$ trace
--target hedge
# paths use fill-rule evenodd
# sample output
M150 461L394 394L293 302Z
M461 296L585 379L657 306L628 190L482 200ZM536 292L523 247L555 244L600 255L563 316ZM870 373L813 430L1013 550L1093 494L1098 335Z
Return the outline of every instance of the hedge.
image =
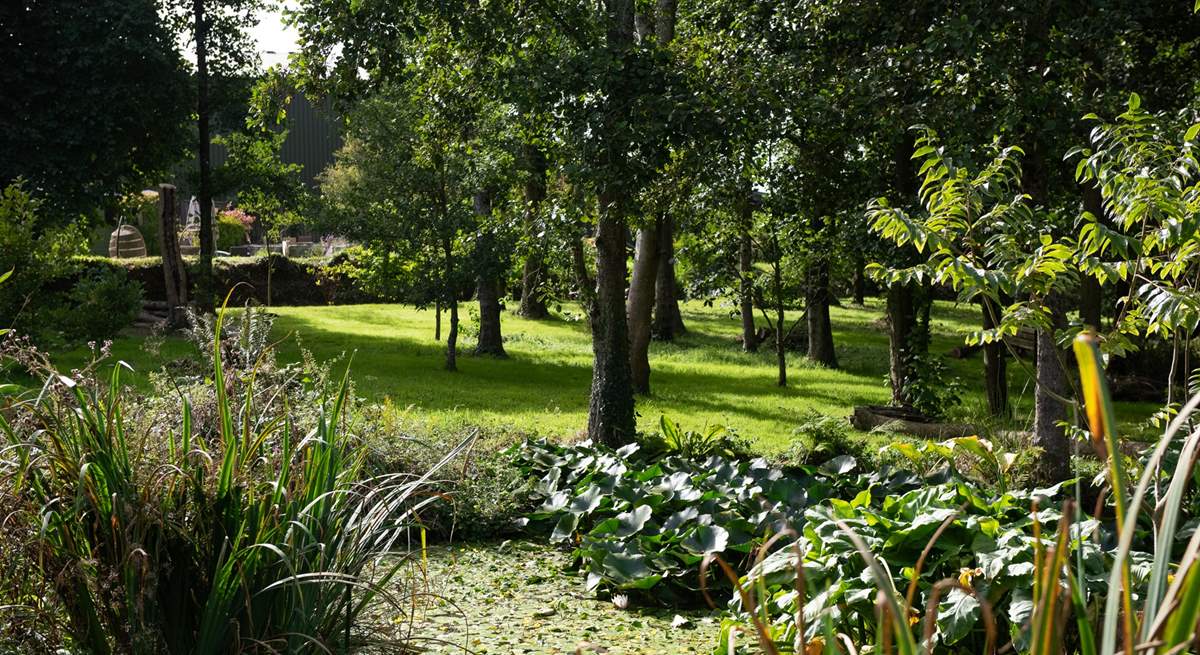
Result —
M347 276L333 271L332 266L342 262L345 255L340 254L330 258L292 259L274 254L270 256L270 305L296 305L351 304L377 302L383 300L359 290ZM250 298L266 305L268 289L268 259L264 257L221 257L213 260L218 295L222 298L233 288L232 304L242 304ZM146 301L166 301L165 282L159 257L117 259L91 256L79 258L85 271L99 267L123 268L131 279L141 283ZM199 258L185 257L189 284L194 292Z

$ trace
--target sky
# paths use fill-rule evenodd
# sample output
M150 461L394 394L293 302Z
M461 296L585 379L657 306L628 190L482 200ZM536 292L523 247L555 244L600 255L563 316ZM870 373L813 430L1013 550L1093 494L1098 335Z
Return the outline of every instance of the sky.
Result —
M296 31L283 25L281 11L264 11L260 16L260 22L250 31L250 35L257 44L264 68L274 65L286 63L288 53L294 52L297 35ZM284 2L285 5L294 6L295 2Z

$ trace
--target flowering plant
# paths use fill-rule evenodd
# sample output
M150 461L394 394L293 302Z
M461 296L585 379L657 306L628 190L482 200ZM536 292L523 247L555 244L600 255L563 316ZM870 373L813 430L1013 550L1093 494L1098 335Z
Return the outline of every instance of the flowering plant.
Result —
M239 208L230 208L220 212L221 216L236 220L241 223L248 231L256 220L256 217Z

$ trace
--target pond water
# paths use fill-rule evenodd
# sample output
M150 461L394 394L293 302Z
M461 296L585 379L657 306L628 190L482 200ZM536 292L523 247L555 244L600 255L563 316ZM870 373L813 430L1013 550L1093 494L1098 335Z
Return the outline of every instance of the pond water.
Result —
M465 652L506 654L591 652L628 655L711 653L719 631L719 617L714 611L632 607L623 610L585 590L581 577L564 568L570 564L568 554L546 546L520 541L491 544L471 544L429 549L426 577L430 601L424 609L418 611L412 634L419 646L438 653Z

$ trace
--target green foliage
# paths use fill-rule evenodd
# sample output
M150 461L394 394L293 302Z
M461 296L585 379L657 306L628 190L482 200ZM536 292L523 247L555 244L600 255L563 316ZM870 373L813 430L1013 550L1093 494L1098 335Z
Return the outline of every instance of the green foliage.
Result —
M48 288L53 280L67 275L78 268L72 258L85 253L86 243L83 231L75 225L62 228L40 227L41 202L26 191L24 182L18 182L4 188L0 196L0 269L11 272L11 276L0 291L0 322L11 328L26 332L43 331L51 327L39 322L39 314L52 304L53 297Z
M817 465L841 456L850 456L859 461L867 461L863 446L850 438L851 426L845 417L829 415L812 410L808 410L801 414L794 433L799 439L788 448L778 460L780 465L787 467L807 465Z
M1129 99L1126 111L1108 122L1091 113L1088 117L1096 126L1091 130L1089 147L1072 149L1066 158L1078 160L1074 174L1079 182L1098 186L1104 201L1104 216L1084 212L1079 221L1079 270L1106 285L1133 278L1123 302L1122 318L1115 326L1113 343L1127 343L1118 333L1169 336L1193 332L1200 323L1200 296L1186 280L1192 279L1200 263L1194 240L1195 217L1200 211L1200 123L1181 126L1175 117L1150 114L1135 93Z
M1041 535L1067 523L1059 511L1046 507L1032 514L1028 508L1036 501L1044 506L1059 493L1058 489L993 493L954 479L899 494L887 494L869 486L849 501L834 499L806 510L804 530L796 546L782 547L767 556L740 580L745 592L754 594L763 608L772 638L780 644L807 643L822 634L825 621L856 644L876 643L878 630L895 616L902 616L897 633L910 636L914 625L932 636L936 652L986 653L985 643L995 643L984 619L984 603L996 622L997 632L1012 638L1020 653L1029 645L1028 620L1033 610L1031 591L1045 544ZM1096 541L1103 528L1097 520L1074 523L1062 552L1081 565L1082 594L1089 600L1102 598L1107 587L1103 575L1111 561L1111 552ZM880 619L876 594L880 585L908 610ZM725 632L752 621L739 596L730 605L737 615L725 623ZM884 575L882 582L863 569L861 560L847 555L860 550L859 541ZM796 577L801 570L804 576L797 594ZM798 635L800 614L803 618L804 635ZM1138 580L1144 580L1146 569L1139 566ZM1138 554L1138 562L1146 563L1148 557ZM954 580L956 585L941 584L941 580Z
M700 431L688 430L684 429L667 416L660 416L658 432L639 436L640 450L641 454L648 457L679 456L685 459L705 459L714 455L730 458L735 458L747 455L750 451L750 445L748 441L738 436L736 432L721 425L707 425Z
M0 45L0 89L0 153L0 188L22 177L48 204L42 223L63 225L98 208L105 200L155 182L179 160L190 140L186 125L193 106L188 89L188 75L174 36L159 17L159 3L152 0L106 0L84 3L57 0L26 5L7 4L0 8L0 24L5 25L6 38Z
M229 212L222 211L217 213L215 224L215 245L218 250L228 251L237 246L245 245L248 241L248 232L246 224L237 217Z
M991 146L991 160L975 173L951 159L934 131L922 127L913 159L920 160L920 197L925 215L918 217L880 197L867 209L872 231L900 247L910 245L927 258L925 262L904 268L888 268L875 262L867 270L884 284L928 281L949 286L967 301L982 295L1003 308L996 328L973 335L972 341L988 343L1016 334L1022 326L1050 327L1049 311L1044 302L1046 295L1065 284L1073 259L1073 249L1044 232L1048 219L1021 190L1021 148L1014 146L1002 148L997 142Z
M912 408L928 417L939 418L945 415L947 411L961 404L964 388L960 379L952 375L943 358L937 354L926 352L909 354L908 369L911 373L904 381L903 394Z
M12 269L0 274L0 286L12 275ZM0 330L0 336L4 336L10 329L4 328Z
M957 472L970 477L978 484L1004 492L1013 487L1011 475L1023 455L1017 452L999 452L990 441L976 436L966 436L939 442L899 442L892 444L891 448L909 460L914 470L925 471L948 466Z
M1006 623L1016 651L1042 655L1076 652L1085 655L1145 651L1161 653L1180 652L1194 642L1200 609L1200 579L1196 572L1200 538L1193 536L1181 550L1179 526L1184 517L1186 488L1194 481L1190 471L1200 440L1195 431L1185 439L1181 427L1200 401L1197 396L1168 428L1145 461L1135 486L1127 473L1115 428L1114 407L1103 372L1103 362L1097 338L1084 334L1074 340L1092 442L1103 456L1116 519L1116 535L1089 539L1101 525L1094 519L1084 519L1069 502L1062 514L1035 506L1032 513L963 525L967 542L954 537L964 513L969 522L983 510L1005 514L1021 504L979 502L979 498L967 498L956 511L943 506L944 519L917 561L943 567L948 553L977 555L979 568L963 567L955 583L953 569L943 571L947 578L929 588L951 590L939 601L936 621L926 613L924 631L945 646L960 644L977 653L981 637L986 651L995 648L997 635L990 629L983 635L970 626L990 611L999 627ZM902 542L890 535L880 542L880 527L892 525L882 516L860 520L860 509L835 506L827 531L807 530L805 537L829 535L863 558L871 574L858 577L881 598L873 615L891 636L875 644L884 654L928 652L934 644L917 639L906 624L915 611L914 585L903 597L898 590L905 586L903 562L888 558L889 549ZM1001 467L1004 460L991 457L980 441L955 440L984 461ZM769 561L792 555L782 550L763 562L763 578L794 563L767 567ZM883 510L915 500L928 490L885 502ZM1027 495L1004 494L1001 499L1032 501ZM1150 541L1152 554L1139 552L1136 545ZM787 638L787 632L772 625L772 634ZM1172 472L1166 455L1177 452ZM1029 528L1028 533L1012 533L1014 526ZM811 574L824 575L826 568L813 568ZM1002 604L1007 593L1012 593L1005 612ZM786 623L792 615L784 613L779 620ZM810 585L810 569L802 568Z
M428 472L362 478L364 451L342 426L348 398L347 380L321 389L310 420L299 423L286 402L280 413L259 413L254 381L257 370L225 369L214 343L212 420L198 422L187 396L181 396L168 423L151 430L137 430L138 407L122 389L119 365L108 380L69 377L50 372L43 392L35 398L13 400L14 415L0 416L0 430L7 442L1 479L9 518L3 524L5 540L16 539L39 557L30 561L35 594L56 604L55 620L76 646L94 653L124 652L219 653L250 651L326 652L356 647L346 632L375 600L387 602L391 612L401 611L403 593L379 594L384 585L394 584L403 559L379 560L396 551L417 510L437 500L424 492L431 477L468 446L451 447ZM230 380L245 398L232 397Z
M421 302L427 299L427 290L421 284L423 277L416 262L408 260L398 253L385 248L372 248L361 246L354 246L342 252L325 267L326 273L341 276L353 281L356 287L373 297L395 301Z
M520 436L504 429L471 427L457 423L444 424L410 419L401 409L386 403L365 407L355 419L355 429L369 449L367 465L371 472L426 471L465 438L473 440L472 448L462 456L462 464L446 468L429 486L429 491L440 496L443 501L423 509L420 516L421 525L427 530L431 539L453 543L464 541L493 540L518 533L517 521L533 507L528 498L533 484L505 453Z
M301 180L302 165L284 163L281 158L281 150L288 133L284 130L250 129L221 136L215 141L227 147L228 156L222 166L214 171L214 188L217 195L237 195L237 205L260 221L264 236L277 241L282 232L301 223L313 200L310 192ZM218 243L223 237L222 232L218 231Z
M698 461L672 455L656 461L639 456L636 443L616 451L585 442L575 446L556 446L543 442L527 441L512 452L525 474L538 479L533 495L544 502L529 515L529 526L549 532L551 541L573 543L590 589L602 588L640 591L675 600L685 600L699 591L699 566L706 556L717 554L739 565L752 561L755 550L769 536L783 529L800 530L805 507L857 482L858 477L845 475L855 467L852 459L844 458L821 470L807 469L799 476L785 475L762 460L740 461L716 455Z
M125 271L119 268L100 267L85 270L65 297L65 304L57 305L46 313L48 317L68 339L84 341L99 345L100 341L113 338L121 330L133 323L142 310L143 292L140 284L129 279Z

